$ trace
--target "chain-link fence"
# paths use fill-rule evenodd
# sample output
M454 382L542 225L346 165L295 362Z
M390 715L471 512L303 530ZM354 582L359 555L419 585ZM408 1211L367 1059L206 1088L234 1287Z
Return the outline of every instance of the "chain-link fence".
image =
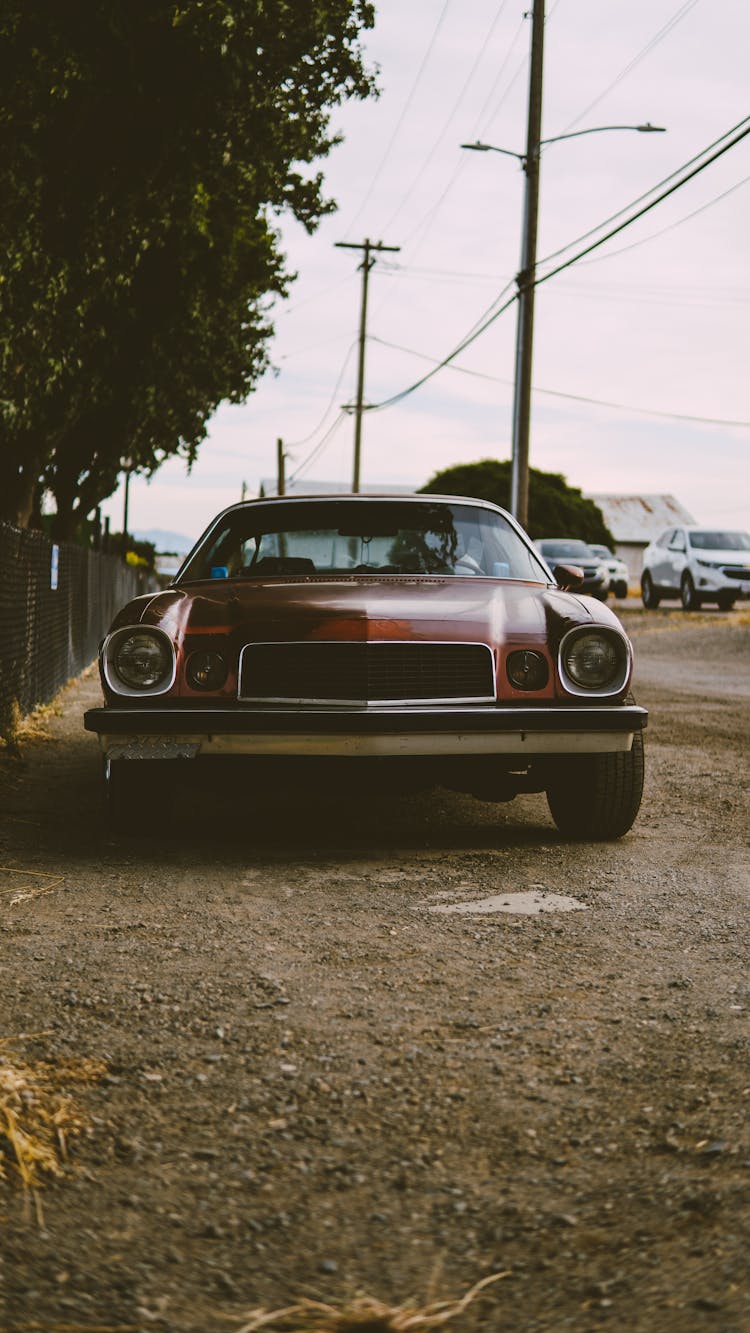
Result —
M54 545L41 531L20 530L0 522L0 733L8 728L17 710L23 716L38 705L49 701L63 684L95 659L100 640L116 610L138 592L146 590L142 576L115 557L69 544Z

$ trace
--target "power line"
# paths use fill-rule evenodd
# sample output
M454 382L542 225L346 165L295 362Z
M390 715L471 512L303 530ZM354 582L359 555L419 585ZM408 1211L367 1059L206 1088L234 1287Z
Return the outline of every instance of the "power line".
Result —
M446 0L442 9L402 110L367 192L356 214L349 224L346 235L351 232L364 212L387 163L402 126L416 94L417 89L429 61L439 33L452 0Z
M646 199L656 191L673 180L695 163L700 161L703 157L749 121L750 117L746 117L721 135L705 148L660 181L594 227L583 233L570 242L538 261L538 267L551 261L596 233L625 214L639 203Z
M750 116L744 122L745 128L735 134L732 139L714 152L704 161L665 190L653 200L592 244L540 277L534 279L534 286L540 285L567 268L629 226L687 183L742 140L750 133Z
M317 434L327 419L337 395L357 341L353 341L349 346L327 406L323 415L313 430L300 440L291 442L288 448L298 448L303 446Z
M750 175L746 177L695 210L646 237L605 255L584 262L584 267L589 264L600 263L646 244L675 229L704 212L732 194L750 181Z
M750 421L715 418L639 407L567 392L547 389L534 385L534 392L541 395L561 398L592 405L650 416L700 424L717 425L733 428L750 429ZM449 368L455 372L508 386L513 385L511 380L452 364ZM384 346L434 363L434 358L410 348L375 337L372 340Z
M290 484L300 477L312 464L318 458L332 438L344 420L347 414L342 411L329 428L322 438L314 448L287 479L287 484Z
M468 74L441 130L424 160L419 170L413 178L407 191L382 230L386 232L390 231L395 220L400 214L410 199L444 139L472 82L508 0L502 0L484 37L480 42L478 50Z
M614 89L677 25L697 4L699 0L685 0L681 6L663 26L622 70L608 86L590 103L577 116L566 128L566 132L576 125Z
M420 235L414 254L420 250L442 207L466 167L466 158L461 156L454 171L435 202L406 236L404 240L405 248L414 237ZM475 121L472 134L483 132L484 123L483 118L487 107L495 94L496 90L525 25L523 19L515 32L489 94ZM521 62L492 112L490 119L493 119L506 99L518 78L528 64L528 55ZM480 132L480 121L483 127Z
M750 116L739 124L745 127L738 132L738 126L726 133L735 135L698 165L635 213L588 246L548 272L531 280L534 286L539 286L577 262L650 211L670 195L687 183L733 147L750 133ZM515 293L496 310L482 319L451 353L412 385L380 403L369 405L368 411L380 410L401 401L422 386L450 363L500 317L518 298L519 293ZM690 166L698 159L693 158L685 165ZM676 173L666 179L671 181ZM495 300L501 299L502 294Z

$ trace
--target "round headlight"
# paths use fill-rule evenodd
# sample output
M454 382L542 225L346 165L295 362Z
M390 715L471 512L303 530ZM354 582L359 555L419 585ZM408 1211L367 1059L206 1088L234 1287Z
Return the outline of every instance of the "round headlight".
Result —
M217 690L221 688L227 679L227 665L223 657L216 652L199 651L190 655L186 669L186 678L191 688L203 690Z
M162 636L146 630L137 630L120 639L115 648L112 658L112 665L116 674L126 687L137 690L149 690L167 681L172 672L172 659L167 640Z
M547 662L544 656L538 652L531 650L524 649L511 652L507 657L506 668L508 678L512 685L519 689L526 690L539 690L545 687L549 678L549 672Z
M598 689L614 688L619 678L623 677L624 656L623 649L614 637L595 631L589 631L580 634L570 640L564 649L562 659L565 670L574 684L583 688Z

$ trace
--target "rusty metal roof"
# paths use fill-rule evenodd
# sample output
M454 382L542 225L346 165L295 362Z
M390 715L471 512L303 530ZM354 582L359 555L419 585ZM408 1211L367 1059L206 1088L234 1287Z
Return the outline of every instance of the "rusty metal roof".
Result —
M696 520L675 497L668 495L636 495L590 494L586 497L595 502L602 512L606 523L618 543L632 542L646 545L661 533L670 524L694 524Z

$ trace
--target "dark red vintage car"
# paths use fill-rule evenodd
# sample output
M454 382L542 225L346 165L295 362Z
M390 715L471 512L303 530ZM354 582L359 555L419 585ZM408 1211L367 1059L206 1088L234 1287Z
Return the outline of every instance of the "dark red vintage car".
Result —
M619 837L632 826L642 797L645 712L631 700L632 647L617 618L598 600L574 592L583 575L574 567L549 568L512 516L484 501L428 496L345 496L267 499L234 505L215 518L166 591L137 598L119 612L101 647L100 662L105 705L86 712L85 726L100 737L110 809L119 821L137 823L146 780L160 774L163 760L196 761L208 776L215 757L239 755L264 771L325 763L350 776L358 764L388 780L449 787L501 802L521 792L545 792L554 821L565 835L597 839Z

